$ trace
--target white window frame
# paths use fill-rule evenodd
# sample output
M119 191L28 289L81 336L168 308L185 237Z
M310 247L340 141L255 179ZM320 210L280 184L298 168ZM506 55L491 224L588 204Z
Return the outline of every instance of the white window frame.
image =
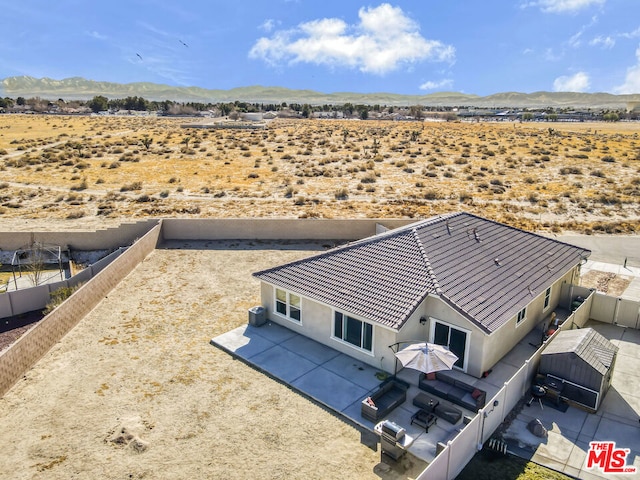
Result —
M331 334L331 338L341 343L368 355L374 356L374 346L375 328L374 324L368 322L339 310L333 310L331 326L332 327ZM350 342L345 339L346 335L347 324L346 319L351 319L361 323L360 346ZM364 347L365 331L367 327L370 329L371 335L370 341L371 349L369 350ZM341 337L336 336L336 329L337 315L342 315L342 320Z
M302 297L285 289L275 287L274 290L274 313L281 317L296 323L297 324L302 324ZM286 297L285 302L278 298L278 292L284 293ZM280 311L280 305L284 305L284 312ZM297 299L297 302L294 300Z
M435 335L436 323L438 323L449 328L449 340L451 333L451 329L454 329L465 334L465 351L462 367L455 366L452 368L466 373L467 371L470 354L471 335L472 331L434 317L429 317L430 321L429 334L429 341L434 344L435 340ZM446 348L449 348L448 344Z
M543 312L545 312L550 308L551 304L551 300L552 286L549 286L545 291L543 307Z
M516 316L516 327L520 325L527 320L527 307L525 307L519 311Z

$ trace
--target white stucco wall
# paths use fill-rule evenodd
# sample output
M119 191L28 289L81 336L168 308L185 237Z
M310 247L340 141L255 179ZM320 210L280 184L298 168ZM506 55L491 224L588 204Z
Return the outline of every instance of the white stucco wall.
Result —
M388 347L396 342L396 332L382 326L370 322L373 326L373 351L370 353L354 347L347 343L333 337L333 328L334 308L305 297L301 297L301 322L292 321L277 313L275 307L275 290L274 286L261 281L261 296L262 306L266 308L269 320L303 335L372 366L392 373L395 365L393 353ZM368 321L349 312L340 310L344 313L364 322Z
M430 295L418 309L419 316L426 316L427 322L425 330L428 336L428 341L434 341L429 337L434 321L438 320L467 332L468 342L466 368L466 373L476 376L480 376L482 372L479 367L482 361L483 346L486 340L486 335L479 328L472 324L468 320L438 297Z
M481 366L481 372L489 370L521 340L530 332L537 327L540 331L541 336L543 331L542 324L546 317L550 315L560 302L563 283L570 283L574 277L574 268L553 284L551 294L549 307L543 311L545 291L537 292L537 296L528 304L527 308L526 319L516 326L516 316L490 335L484 346L485 352Z
M433 341L431 334L436 320L467 332L467 344L465 370L467 374L478 377L491 368L534 328L538 328L542 331L540 323L556 308L561 297L562 284L571 282L574 274L573 269L553 284L549 308L543 311L545 291L539 292L527 307L526 319L517 326L515 317L490 335L488 335L443 301L437 296L428 296L399 331L395 331L372 322L373 327L373 352L369 353L351 346L333 337L333 326L334 310L331 306L303 297L301 301L302 319L300 323L288 319L275 312L275 288L271 285L261 281L261 294L262 304L267 310L267 316L272 321L373 366L392 373L395 368L395 359L389 346L398 342L413 341ZM363 321L368 321L347 311L342 312ZM427 320L424 325L420 323L421 316Z

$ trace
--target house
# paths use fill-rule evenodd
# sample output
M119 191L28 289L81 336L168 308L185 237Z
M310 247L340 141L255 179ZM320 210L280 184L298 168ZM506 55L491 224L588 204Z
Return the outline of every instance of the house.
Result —
M616 346L592 328L582 328L584 329L560 331L542 353L538 372L555 382L558 395L582 406L589 411L595 413L599 407L610 386L618 350Z
M434 217L336 248L302 260L254 273L261 282L261 299L270 320L378 368L394 372L395 360L389 346L397 342L417 340L446 345L460 358L454 367L478 378L501 359L513 346L548 317L559 303L562 283L572 284L578 279L580 267L591 251L466 213L455 213Z

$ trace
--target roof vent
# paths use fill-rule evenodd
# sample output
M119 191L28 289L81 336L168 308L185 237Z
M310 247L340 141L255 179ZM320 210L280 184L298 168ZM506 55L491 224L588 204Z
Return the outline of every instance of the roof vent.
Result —
M529 284L528 289L529 293L532 297L534 295L534 291Z
M449 220L446 220L445 224L446 226L447 232L450 236L452 232L449 224Z
M477 230L478 230L476 226L473 230L473 233L475 238L477 242L481 242L481 240Z
M502 266L501 262L500 262L499 258L495 258L494 261L495 265L498 266Z

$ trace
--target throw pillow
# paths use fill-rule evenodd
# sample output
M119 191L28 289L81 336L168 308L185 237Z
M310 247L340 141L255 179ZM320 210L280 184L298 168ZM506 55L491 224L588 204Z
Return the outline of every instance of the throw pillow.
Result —
M474 400L477 400L482 394L482 392L478 389L474 389L474 390L471 395Z
M427 373L426 376L427 380L436 380L436 373L434 372L430 373Z

